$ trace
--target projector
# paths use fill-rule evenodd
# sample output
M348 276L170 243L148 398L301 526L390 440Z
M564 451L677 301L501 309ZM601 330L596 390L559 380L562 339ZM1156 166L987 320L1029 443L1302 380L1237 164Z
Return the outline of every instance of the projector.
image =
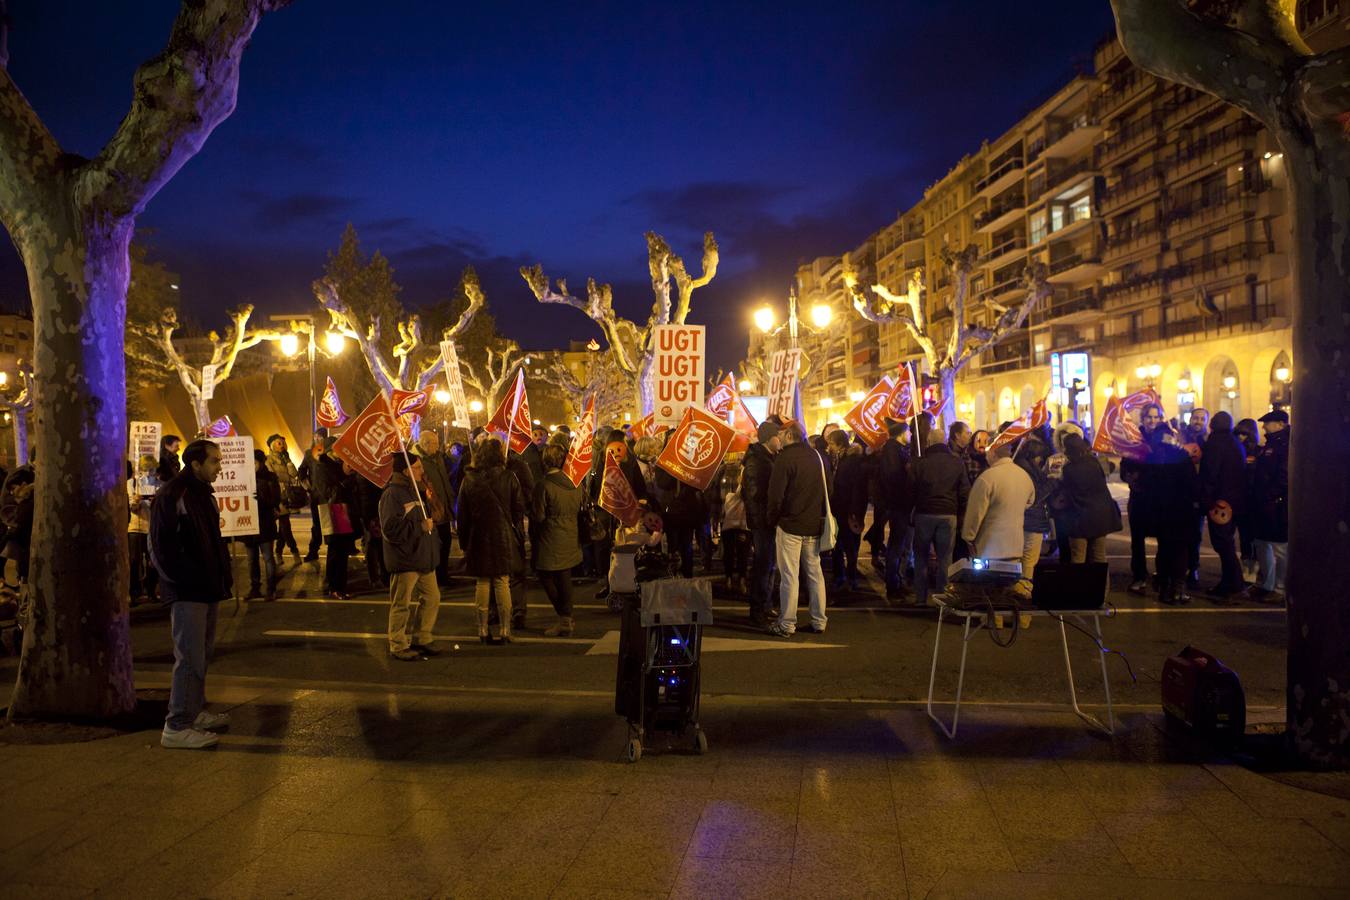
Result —
M968 558L954 562L948 569L948 581L954 583L969 583L987 585L1010 585L1022 579L1022 567L1019 561L995 560L979 558Z

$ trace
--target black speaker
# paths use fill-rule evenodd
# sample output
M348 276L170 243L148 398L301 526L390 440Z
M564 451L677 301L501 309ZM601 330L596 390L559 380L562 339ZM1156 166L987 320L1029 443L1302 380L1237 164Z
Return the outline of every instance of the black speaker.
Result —
M1061 564L1057 562L1042 562L1034 568L1032 602L1038 608L1049 610L1087 610L1101 608L1105 603L1109 579L1109 567L1107 563Z

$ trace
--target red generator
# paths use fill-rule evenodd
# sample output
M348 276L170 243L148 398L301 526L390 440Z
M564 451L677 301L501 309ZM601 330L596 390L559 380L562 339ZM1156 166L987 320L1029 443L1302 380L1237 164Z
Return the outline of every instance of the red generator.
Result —
M1165 661L1161 681L1161 696L1163 709L1170 723L1174 721L1182 724L1195 734L1223 744L1233 744L1243 735L1245 728L1245 696L1238 675L1211 655L1188 645L1178 654Z

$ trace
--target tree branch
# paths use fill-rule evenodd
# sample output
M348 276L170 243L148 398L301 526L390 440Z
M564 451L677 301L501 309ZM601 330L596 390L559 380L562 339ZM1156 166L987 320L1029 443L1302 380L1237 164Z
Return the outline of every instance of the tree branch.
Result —
M928 332L928 325L923 306L923 274L921 268L916 268L912 274L905 295L897 295L881 284L873 285L870 295L860 286L856 269L852 264L849 253L843 256L842 279L852 298L854 307L865 319L876 324L901 324L905 326L935 371L939 363L936 346Z
M380 317L375 317L367 329L361 330L354 314L342 299L335 280L325 278L313 282L313 289L321 306L328 311L333 325L340 333L356 342L377 385L386 393L390 393L402 383L391 369L379 349L380 329ZM309 339L314 340L314 334Z
M120 217L137 215L154 195L197 152L211 133L235 109L241 55L263 13L288 5L289 0L194 0L182 3L164 50L136 70L132 107L97 158L80 167L74 191L77 206Z
M675 279L678 296L678 300L670 321L675 324L684 324L690 311L692 295L693 291L706 285L712 280L716 273L720 257L719 248L711 231L705 233L702 263L702 274L697 278L693 278L688 275L685 264L681 257L671 254L669 261L669 268Z
M636 376L639 370L637 364L632 358L624 338L622 326L636 327L619 318L613 309L612 288L609 284L598 285L594 278L587 280L587 300L583 301L569 293L565 279L558 279L555 291L539 263L531 267L521 267L520 273L539 302L564 305L580 310L599 326L617 362L626 373Z

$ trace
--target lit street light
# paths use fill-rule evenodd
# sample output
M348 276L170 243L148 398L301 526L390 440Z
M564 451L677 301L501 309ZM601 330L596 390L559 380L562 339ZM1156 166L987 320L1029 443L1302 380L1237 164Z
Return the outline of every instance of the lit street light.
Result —
M827 328L832 321L833 311L829 304L819 303L814 305L811 310L811 319L813 324L818 328Z
M863 391L855 391L850 393L849 398L851 402L858 403L865 399L867 393Z
M773 309L769 306L765 305L756 310L753 316L755 325L764 333L768 333L774 326L776 319Z
M754 386L753 382L749 378L745 379L741 379L738 384L738 388L741 393L747 393L752 390L753 390Z
M287 333L281 337L279 344L282 354L287 357L293 357L299 352L299 339L297 334L293 333Z
M440 404L445 404L449 402L451 398L448 390L442 388L435 391L433 396L436 402Z
M484 404L479 400L476 399L469 402L469 410L474 413L480 413L484 408Z
M329 355L335 356L340 354L345 348L346 339L344 335L339 332L333 331L328 331L325 336L325 347Z

